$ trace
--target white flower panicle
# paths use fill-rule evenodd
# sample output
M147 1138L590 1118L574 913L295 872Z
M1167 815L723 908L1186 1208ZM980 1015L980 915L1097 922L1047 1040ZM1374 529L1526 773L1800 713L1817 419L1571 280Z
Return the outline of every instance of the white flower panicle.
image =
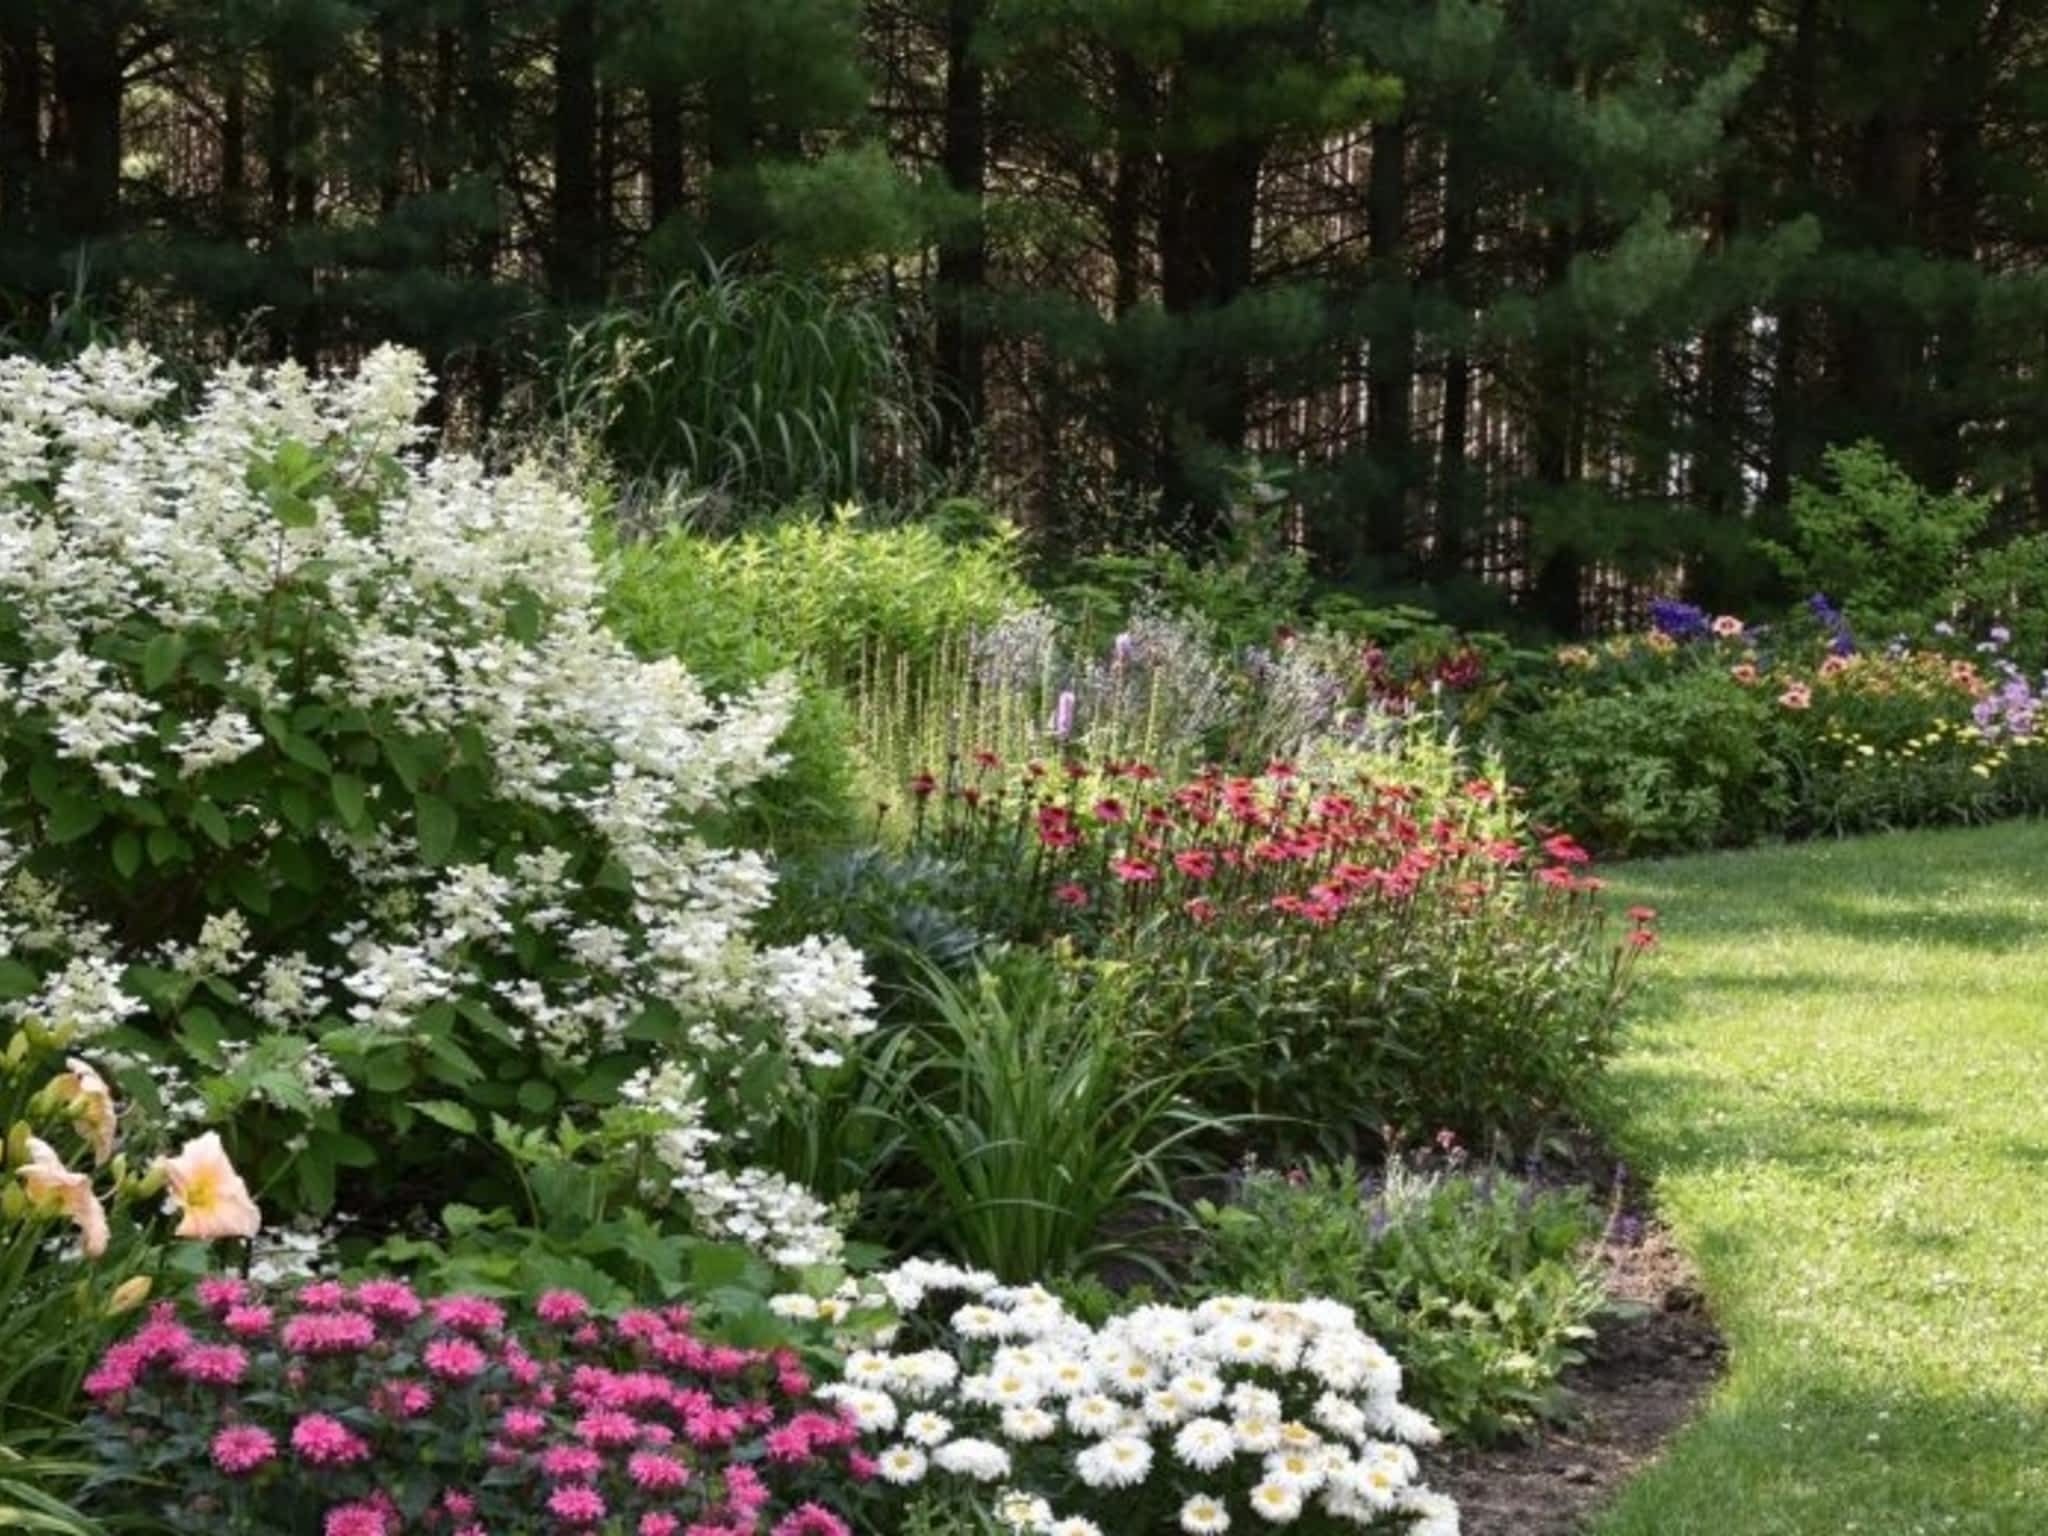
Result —
M850 1336L841 1380L823 1390L879 1440L878 1476L897 1487L948 1477L1005 1529L1041 1536L1082 1535L1114 1522L1131 1497L1173 1511L1189 1536L1315 1520L1393 1536L1458 1536L1456 1504L1421 1485L1416 1447L1437 1443L1436 1426L1400 1399L1400 1368L1339 1303L1319 1299L1290 1303L1221 1296L1191 1308L1146 1305L1091 1328L1042 1287L1000 1285L993 1276L946 1264L912 1261L822 1297L789 1295L771 1304L780 1315L836 1321L871 1308L897 1318L878 1339ZM934 1302L943 1313L943 1350L892 1351L895 1333L926 1326L915 1314Z
M34 994L0 1005L0 1023L33 1015L100 1036L143 1011L120 979L138 961L233 992L248 1020L299 1039L291 1051L265 1054L239 1039L229 1069L264 1072L276 1096L331 1105L348 1087L319 1039L338 1027L373 1040L406 1040L429 1014L487 1018L516 1047L567 1071L631 1047L650 1015L676 1020L684 1093L663 1156L700 1221L793 1263L830 1259L839 1242L821 1205L701 1130L760 1054L827 1066L871 1026L872 998L860 956L837 939L756 948L748 930L773 893L773 873L758 856L707 847L692 823L781 763L776 745L798 698L789 676L732 699L711 697L677 661L636 659L604 624L604 578L582 502L537 468L496 475L466 457L417 453L432 380L418 356L387 346L346 375L318 379L295 367L222 369L186 416L160 414L171 387L147 352L96 348L65 367L0 359L0 642L17 661L0 671L0 745L12 790L18 748L105 799L206 801L202 835L254 870L277 848L341 872L321 896L329 932L275 951L232 912L181 911L173 938L131 954L71 905L60 873L32 879L0 842L0 957L22 957L43 981ZM250 787L255 759L326 763L306 735L345 715L384 751L412 741L439 766L456 752L466 799L521 827L517 848L453 847L451 806L429 800L397 762L333 764L333 794L277 805ZM287 1056L303 1072L302 1094L278 1083Z

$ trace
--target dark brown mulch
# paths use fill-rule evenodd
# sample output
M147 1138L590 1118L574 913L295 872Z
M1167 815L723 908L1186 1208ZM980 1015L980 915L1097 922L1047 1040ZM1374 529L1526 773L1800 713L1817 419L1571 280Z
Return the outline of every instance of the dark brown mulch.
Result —
M1686 1423L1722 1371L1723 1345L1702 1304L1694 1272L1660 1227L1650 1224L1630 1233L1630 1241L1610 1240L1600 1251L1619 1314L1601 1319L1587 1361L1566 1375L1576 1401L1570 1421L1521 1444L1457 1450L1429 1461L1428 1482L1460 1503L1463 1536L1571 1536Z

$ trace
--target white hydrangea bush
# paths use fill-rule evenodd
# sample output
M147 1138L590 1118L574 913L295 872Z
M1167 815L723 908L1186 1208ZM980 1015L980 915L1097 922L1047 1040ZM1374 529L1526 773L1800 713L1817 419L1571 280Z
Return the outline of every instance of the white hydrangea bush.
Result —
M875 1443L876 1478L908 1497L971 1507L1018 1536L1198 1536L1288 1526L1307 1531L1457 1536L1457 1506L1419 1481L1417 1450L1441 1438L1431 1420L1401 1400L1401 1369L1340 1303L1218 1297L1188 1308L1143 1305L1092 1328L1041 1286L1002 1286L994 1276L941 1263L914 1261L821 1298L793 1292L770 1303L784 1317L836 1326L849 1344L839 1381L820 1389L852 1415Z
M320 1211L347 1169L365 1191L398 1190L446 1153L446 1130L492 1114L542 1121L569 1104L614 1102L630 1081L674 1120L676 1194L706 1222L806 1256L819 1248L805 1233L781 1243L773 1224L818 1216L801 1192L749 1171L735 1134L790 1069L830 1062L869 1025L870 996L860 957L835 939L770 949L749 938L774 882L759 856L712 846L696 829L778 763L775 744L794 703L786 678L741 698L712 699L677 662L637 660L606 630L585 507L538 470L495 475L468 458L433 455L417 422L432 383L416 356L384 348L347 376L223 369L179 415L155 360L136 350L97 350L64 367L0 360L0 1018L42 1020L174 1117L221 1124L254 1183Z

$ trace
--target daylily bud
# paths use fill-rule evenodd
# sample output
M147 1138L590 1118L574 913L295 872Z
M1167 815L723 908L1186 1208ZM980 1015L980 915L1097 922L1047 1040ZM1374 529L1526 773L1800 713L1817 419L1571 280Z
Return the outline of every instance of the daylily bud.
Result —
M4 1162L0 1162L0 1166L11 1169L25 1165L29 1160L30 1153L29 1146L32 1134L30 1126L25 1122L16 1122L10 1129L5 1141L4 1152Z
M112 1292L105 1306L105 1315L112 1317L121 1315L138 1307L149 1297L153 1284L152 1277L145 1275L137 1275L124 1282Z

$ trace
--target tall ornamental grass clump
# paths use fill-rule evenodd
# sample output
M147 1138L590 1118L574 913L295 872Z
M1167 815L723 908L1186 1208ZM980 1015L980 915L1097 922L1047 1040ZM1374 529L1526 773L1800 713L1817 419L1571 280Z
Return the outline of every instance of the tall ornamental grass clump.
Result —
M593 439L617 468L633 476L678 481L695 490L715 490L750 508L773 508L810 497L845 497L880 488L920 459L934 419L924 392L900 349L890 316L878 303L799 276L742 273L713 266L639 303L613 306L571 332L559 365L555 405L570 426Z
M188 414L169 414L154 360L135 351L93 351L63 369L0 362L0 983L0 1020L46 1026L169 1127L213 1125L257 1189L307 1212L345 1203L370 1219L420 1199L464 1198L474 1171L447 1156L444 1134L492 1116L547 1122L569 1103L605 1104L653 1061L666 1066L676 1182L711 1208L728 1208L748 1115L800 1064L831 1061L867 1024L868 992L859 956L830 939L757 948L748 932L774 881L760 857L710 846L698 828L775 764L793 692L787 677L717 700L674 659L641 662L603 624L601 576L584 507L537 471L498 476L461 457L426 458L415 422L430 385L417 357L385 348L351 375L315 380L292 368L218 373ZM794 1191L756 1180L744 1190L748 1209L804 1210Z

